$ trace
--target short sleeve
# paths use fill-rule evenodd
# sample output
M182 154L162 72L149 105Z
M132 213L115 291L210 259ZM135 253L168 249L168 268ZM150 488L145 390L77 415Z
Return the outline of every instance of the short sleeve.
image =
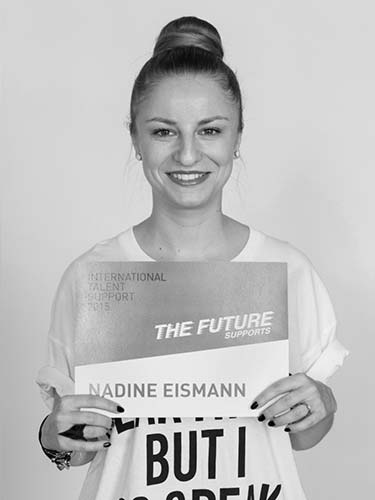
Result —
M35 381L39 387L41 396L48 408L52 410L54 401L55 392L61 397L68 394L74 394L74 363L73 352L76 311L75 300L75 266L72 262L65 271L56 290L51 309L50 320L44 364L38 371Z
M307 258L305 266L295 279L295 294L291 299L291 309L295 317L292 322L298 347L297 360L294 367L306 373L310 377L323 382L327 381L343 363L349 352L338 339L336 333L337 321L330 297L325 286Z

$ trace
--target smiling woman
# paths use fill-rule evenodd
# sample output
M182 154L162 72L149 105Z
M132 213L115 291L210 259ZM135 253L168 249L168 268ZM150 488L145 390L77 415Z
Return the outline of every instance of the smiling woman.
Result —
M182 17L167 24L159 34L152 57L144 65L135 81L131 97L129 129L138 160L142 161L144 174L152 189L152 211L146 219L107 240L100 242L75 260L64 273L54 301L48 343L48 360L38 375L37 382L51 412L41 425L41 445L67 462L70 454L73 466L91 462L79 500L157 499L164 500L220 499L231 497L259 499L306 500L297 472L292 450L310 448L319 442L330 429L337 406L332 391L325 383L341 364L348 353L336 337L336 319L328 293L308 258L290 244L267 235L225 215L222 209L223 189L231 174L234 160L238 158L243 126L241 93L236 76L223 59L224 54L219 33L209 22L193 17ZM110 417L80 409L91 407L116 412L116 404L101 395L74 395L74 363L77 304L75 274L79 264L100 260L109 261L208 261L285 262L288 270L288 315L290 374L266 388L248 405L261 411L260 417L158 418L117 419L111 439L116 444L112 448L106 430L112 429ZM267 317L253 316L238 319L241 335L267 335L271 311ZM81 439L68 438L69 428L77 429L77 424L82 431ZM230 327L236 317L224 317ZM110 332L103 332L111 343ZM86 349L92 349L88 337Z
M142 156L144 173L152 188L153 197L154 217L161 211L172 217L181 215L186 208L190 211L185 215L191 220L193 208L197 217L202 217L202 209L207 213L216 213L221 210L222 190L232 172L234 153L239 149L241 136L238 125L239 119L238 108L212 76L198 75L173 75L163 79L143 101L139 107L132 130L132 137L135 148ZM136 229L137 236L141 240L149 255L153 254L152 244L144 239L146 235L150 236L149 228L139 225ZM239 223L231 221L234 231ZM156 122L160 127L155 127ZM217 223L221 222L218 217Z

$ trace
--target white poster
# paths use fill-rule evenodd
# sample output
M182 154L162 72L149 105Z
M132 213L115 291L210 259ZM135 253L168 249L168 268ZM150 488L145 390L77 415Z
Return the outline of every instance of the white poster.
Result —
M220 262L94 262L88 264L78 281L79 306L76 337L75 394L98 394L115 401L126 409L124 415L141 417L196 416L247 416L258 413L249 407L255 396L274 381L288 375L287 280L287 265L283 263ZM92 409L108 415L114 415L102 410Z

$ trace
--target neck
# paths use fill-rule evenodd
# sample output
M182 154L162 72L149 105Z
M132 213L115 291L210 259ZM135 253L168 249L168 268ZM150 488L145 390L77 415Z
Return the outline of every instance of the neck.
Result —
M187 209L177 211L163 210L161 206L156 209L155 205L150 217L138 225L140 240L146 249L152 249L153 256L173 259L190 260L213 257L222 252L227 243L227 229L229 218L222 213L221 207L209 210Z

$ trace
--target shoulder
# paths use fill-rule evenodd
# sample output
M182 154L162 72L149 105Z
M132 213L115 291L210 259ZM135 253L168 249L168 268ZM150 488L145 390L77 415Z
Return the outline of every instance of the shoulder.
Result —
M68 264L63 273L61 280L61 285L74 281L81 270L85 268L86 264L90 262L107 261L120 261L135 260L136 258L132 231L133 227L132 226L119 233L109 238L99 241L80 254L72 261Z
M262 259L265 261L284 262L288 264L289 273L303 272L313 268L312 264L308 256L304 252L288 241L277 238L254 228L251 228L253 241L254 255L255 259L261 261Z
M99 241L75 259L76 262L101 261L106 261L129 260L133 258L132 253L133 250L132 245L132 231L133 227L132 226L119 233L107 239Z
M289 242L261 233L259 237L260 241L259 248L259 255L265 256L265 260L277 262L286 262L288 266L288 287L291 311L294 305L308 318L308 311L318 311L326 317L329 324L335 323L335 318L329 293L320 276L307 255L302 251Z

